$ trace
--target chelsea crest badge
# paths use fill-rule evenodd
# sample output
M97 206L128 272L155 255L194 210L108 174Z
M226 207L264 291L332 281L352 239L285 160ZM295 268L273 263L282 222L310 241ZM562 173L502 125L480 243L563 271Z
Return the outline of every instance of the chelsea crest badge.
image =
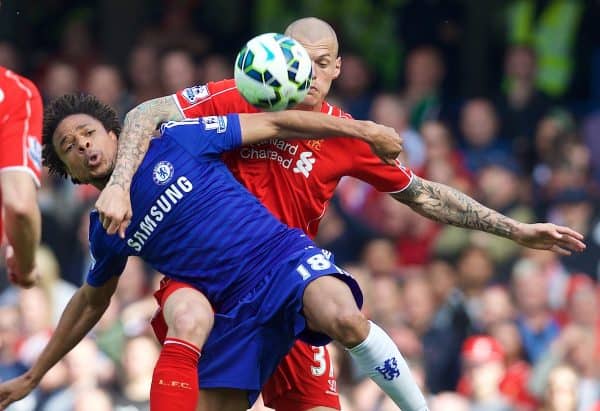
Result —
M158 185L164 185L168 183L172 178L174 173L174 169L171 163L167 161L159 161L155 166L153 170L153 178L154 182Z

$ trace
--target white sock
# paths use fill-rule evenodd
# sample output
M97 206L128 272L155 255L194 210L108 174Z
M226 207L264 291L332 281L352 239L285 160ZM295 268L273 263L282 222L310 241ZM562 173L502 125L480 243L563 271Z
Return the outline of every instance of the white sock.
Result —
M428 411L427 405L424 397L413 378L406 362L390 337L378 326L370 321L370 328L368 336L362 343L348 350L361 372L369 376L403 411Z

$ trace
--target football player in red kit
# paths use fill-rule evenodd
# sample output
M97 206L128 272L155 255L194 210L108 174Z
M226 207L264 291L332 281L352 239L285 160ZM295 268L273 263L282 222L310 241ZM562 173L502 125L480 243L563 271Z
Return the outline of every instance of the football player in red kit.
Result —
M0 66L0 203L2 207L0 214L0 244L5 246L6 263L10 280L24 287L31 287L35 282L37 274L35 267L35 252L40 239L41 223L40 212L37 203L37 189L40 184L41 154L42 101L36 86L29 80L5 68Z
M525 246L548 249L563 253L584 249L581 235L567 228L546 224L522 224L485 207L460 192L449 187L419 178L404 166L386 164L373 154L369 146L361 141L341 137L314 141L283 141L275 139L263 144L246 147L227 155L226 162L234 175L249 190L278 218L289 226L301 228L312 237L316 235L319 223L341 177L352 176L369 183L380 191L389 193L397 200L412 207L415 211L437 221L484 231L509 238ZM256 112L256 108L248 104L238 92L232 79L188 88L173 95L143 103L128 114L120 140L117 165L110 181L96 203L102 223L108 232L122 235L131 217L131 208L128 194L131 178L147 150L149 137L159 122L209 115ZM265 404L280 411L340 410L339 400L329 354L325 347L314 347L298 341L262 391ZM324 101L332 82L339 75L341 64L335 32L326 22L315 18L305 18L290 24L285 33L299 41L307 50L313 61L313 80L309 93L298 109L317 111L340 117L350 117L339 108ZM227 409L225 404L204 403L200 409ZM170 293L168 283L160 292ZM204 394L199 401L210 401ZM166 331L164 324L158 335Z

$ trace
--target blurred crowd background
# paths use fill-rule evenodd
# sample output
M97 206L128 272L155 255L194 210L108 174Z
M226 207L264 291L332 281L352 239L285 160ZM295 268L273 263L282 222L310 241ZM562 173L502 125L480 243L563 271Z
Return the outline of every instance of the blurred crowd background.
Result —
M248 38L265 31L282 31L291 20L313 14L333 24L341 41L342 75L334 84L330 100L360 119L370 119L396 128L404 139L407 163L421 176L456 187L500 212L525 222L548 221L569 226L586 235L587 251L565 258L549 252L522 249L506 239L436 224L355 179L343 179L330 208L322 220L318 243L336 253L336 261L358 277L365 294L365 312L390 332L431 399L431 411L600 411L600 219L598 198L600 174L600 2L596 0L351 0L339 1L232 0L213 2L186 0L46 0L5 0L0 11L0 64L34 79L46 102L65 93L85 90L116 108L122 116L138 103L196 84L231 77L235 53ZM48 374L34 393L10 409L16 411L147 411L150 383L159 348L147 323L156 307L152 295L161 276L134 258L129 261L109 310L92 333ZM39 197L43 218L43 245L37 258L43 281L40 286L26 291L10 287L2 274L0 301L0 380L10 379L29 367L48 339L66 302L84 279L89 263L87 232L88 215L98 192L44 175ZM345 411L382 411L395 409L369 380L357 374L344 352L334 346L339 387Z

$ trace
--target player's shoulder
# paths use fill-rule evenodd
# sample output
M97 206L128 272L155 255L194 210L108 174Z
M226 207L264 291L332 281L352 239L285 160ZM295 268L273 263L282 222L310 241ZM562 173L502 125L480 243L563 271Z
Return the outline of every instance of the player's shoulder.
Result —
M219 96L223 98L237 99L242 98L237 90L234 79L220 80L222 81L211 82L186 88L177 93L190 105L199 104L209 99Z
M348 113L344 111L341 107L331 103L327 101L323 101L321 109L321 112L327 114L338 117L352 119L352 116Z
M90 211L89 220L89 245L91 249L95 252L99 254L104 253L110 248L110 241L112 237L118 237L116 236L109 236L106 231L103 227L99 217L99 212L95 209Z
M99 214L98 210L94 209L89 212L89 239L91 244L93 240L98 240L102 235L104 231L102 225L100 221Z
M100 261L117 261L114 259L126 259L128 252L125 242L117 234L109 235L103 227L99 217L99 212L95 209L90 212L89 236L88 234L90 252L94 259ZM129 227L126 232L127 239L134 228L133 227ZM117 266L112 268L119 272L123 270Z
M0 88L2 91L0 102L4 100L20 100L34 98L39 98L40 94L36 85L29 79L4 67L0 66Z

